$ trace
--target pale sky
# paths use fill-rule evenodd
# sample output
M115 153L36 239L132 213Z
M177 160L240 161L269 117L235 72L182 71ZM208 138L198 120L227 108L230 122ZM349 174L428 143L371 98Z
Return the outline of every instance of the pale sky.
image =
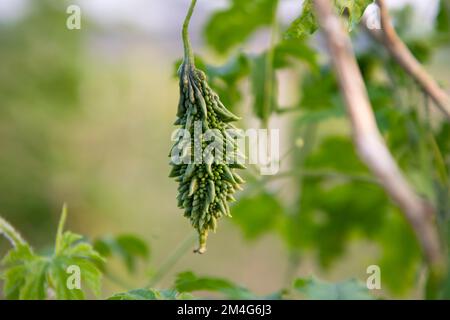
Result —
M82 12L102 25L108 27L116 25L126 25L133 26L144 31L154 33L167 32L171 27L176 28L179 21L183 19L186 9L191 0L77 0L73 0L74 4L80 5ZM387 4L391 7L398 8L410 3L415 9L416 15L414 21L420 24L425 23L428 27L436 14L439 0L387 0ZM39 1L37 0L0 0L0 20L8 20L20 18L26 11L26 5L28 1ZM197 6L197 16L195 25L201 25L205 20L209 12L226 7L228 2L227 0L199 0ZM301 0L281 0L279 15L282 21L288 21L292 20L300 13L301 7Z

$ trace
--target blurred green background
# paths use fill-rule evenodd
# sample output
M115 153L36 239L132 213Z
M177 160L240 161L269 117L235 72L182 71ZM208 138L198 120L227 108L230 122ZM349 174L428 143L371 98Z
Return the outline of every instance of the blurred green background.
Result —
M128 274L118 261L113 261L113 269L134 288L146 284L153 273L192 232L188 222L176 206L176 183L169 178L168 153L178 97L178 84L173 71L175 62L183 55L179 32L188 1L157 1L144 5L142 1L131 1L128 9L102 1L78 2L82 10L82 30L67 30L66 25L68 1L39 0L4 4L0 27L0 213L18 229L30 243L43 250L52 243L62 204L67 203L69 210L69 228L92 239L109 234L134 233L145 239L151 248L150 261L139 265L134 274ZM181 271L192 270L199 274L228 278L260 294L272 293L295 277L313 274L331 281L355 276L365 281L367 267L372 264L382 265L382 278L387 284L379 294L402 297L418 297L423 284L420 253L413 235L381 188L371 183L319 177L301 177L293 174L264 184L247 175L249 184L232 210L234 219L222 219L217 233L210 236L207 255L195 255L188 250L157 286L168 287L173 281L173 275ZM278 71L278 98L280 106L299 103L312 113L303 116L275 114L270 120L270 127L281 129L283 162L281 171L298 168L299 163L307 170L327 169L350 175L355 174L370 175L356 156L350 138L334 78L324 69L314 74L304 62L299 67ZM378 119L403 168L411 169L409 176L423 194L434 197L432 181L409 162L418 149L405 147L408 134L388 131L391 127L403 124L402 114L392 114L393 92L374 76L369 90L380 112ZM214 4L200 4L194 16L192 34L195 50L212 65L221 65L230 57L211 49L202 37L202 29L214 10L227 8L227 1ZM246 119L240 124L244 128L261 125L251 110L251 84L244 78L237 93L229 88L231 107ZM448 85L450 65L448 43L428 58L427 67L438 80ZM267 46L269 31L263 28L239 50L259 54ZM437 139L448 168L449 128L436 125ZM386 67L375 62L377 56L362 54L360 60L363 71ZM300 5L294 0L282 12L288 20L300 12ZM127 288L107 279L104 284L105 296ZM6 250L7 242L0 239L0 254ZM445 187L442 196L440 202L449 202ZM122 11L129 19L119 18ZM419 93L412 100L421 99Z

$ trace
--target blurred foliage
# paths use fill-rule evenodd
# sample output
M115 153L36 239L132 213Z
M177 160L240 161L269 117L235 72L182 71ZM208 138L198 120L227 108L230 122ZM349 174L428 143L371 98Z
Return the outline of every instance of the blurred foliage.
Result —
M141 289L140 289L135 289L127 292L115 294L107 300L189 300L195 298L191 295L186 293L179 293L174 290Z
M310 299L319 300L371 300L374 298L369 293L369 291L365 285L353 279L338 283L329 283L321 281L312 277L308 278L300 278L295 280L294 287L298 292L303 294Z
M217 51L223 53L235 46L242 43L250 37L260 27L269 25L272 23L274 12L279 0L257 0L249 1L231 0L229 8L215 13L211 16L204 29L205 38L208 44Z
M58 168L64 153L63 137L52 123L63 123L65 118L78 107L79 99L79 88L81 80L79 63L81 39L78 32L68 32L65 26L66 20L64 1L50 0L28 2L26 19L21 19L13 23L4 24L0 22L0 60L2 64L0 71L0 171L0 210L13 221L21 224L31 239L50 232L48 222L53 220L50 213L54 207L51 197L52 189L52 175Z
M95 250L100 253L103 257L107 258L113 256L119 257L123 262L130 273L136 271L136 265L138 259L148 260L150 256L150 251L149 247L145 241L135 235L129 234L124 234L122 235L114 236L108 235L94 240L93 245Z
M379 185L371 178L369 173L356 154L350 136L328 133L324 128L328 120L341 118L345 113L337 82L334 74L328 65L320 65L316 59L308 61L315 72L305 72L300 82L301 96L295 109L300 110L294 125L293 144L298 137L308 140L309 148L294 148L294 169L291 175L297 180L298 198L295 206L282 205L277 195L266 192L244 196L233 209L234 222L239 226L246 238L254 239L272 231L278 232L291 252L302 255L307 249L317 253L318 262L325 268L330 268L346 251L351 242L356 238L365 238L379 245L380 251L376 262L383 271L383 283L392 293L399 294L405 293L417 283L422 259L418 244L411 229ZM450 138L447 122L431 126L427 117L429 105L421 92L403 70L388 57L370 44L369 48L358 52L358 60L375 113L378 124L391 150L415 189L434 204L438 212L448 221L449 176L448 145ZM308 36L317 29L310 2L306 1L301 15L285 32L285 39L275 44L275 48L282 45L286 39L300 39L307 48ZM433 37L419 39L410 37L405 39L412 52L423 63L429 62L437 44ZM338 10L349 19L349 30L354 28L369 1L353 2L337 1ZM410 14L408 8L397 13L396 22L402 36L402 26L408 26ZM321 128L321 139L305 138L306 131L313 127ZM264 96L264 83L253 89L254 100L261 106L259 95ZM263 118L270 115L263 115L254 107L256 116ZM292 56L306 62L305 55ZM259 78L263 78L261 62L259 66Z
M277 300L290 297L296 297L298 292L302 298L318 300L370 300L374 299L367 288L363 284L356 280L352 279L336 283L329 283L318 279L312 276L308 278L297 278L293 283L292 287L279 290L278 292L265 296L258 296L246 289L227 280L222 278L200 277L191 272L183 272L178 275L175 282L174 289L159 290L151 289L137 289L122 293L116 294L109 298L112 300L174 300L199 299L198 295L192 295L191 292L202 292L215 293L219 294L221 299L242 300L248 299L255 300L261 299L268 300Z
M284 35L287 38L304 38L314 33L318 28L318 24L314 12L312 0L305 0L303 3L303 8L300 16L295 20L292 23L286 31ZM337 11L340 15L346 17L346 22L348 30L351 31L356 27L364 12L364 11L369 4L373 2L372 0L334 0Z
M218 292L224 294L225 297L229 299L253 299L256 297L249 290L224 279L216 278L200 277L196 276L193 272L185 272L178 275L175 282L175 288L180 292L208 291L213 292Z
M10 242L12 248L2 260L0 277L4 280L3 294L8 299L35 300L51 299L66 300L77 300L85 298L85 292L81 288L88 287L98 297L101 291L102 266L106 261L94 247L84 240L83 236L63 230L68 213L65 205L61 215L56 237L55 246L52 254L44 256L36 254L32 248L8 222L0 218L0 235L4 235ZM173 289L165 289L141 288L115 294L108 300L183 300L196 298L190 293L201 291L220 294L227 299L267 299L271 300L281 299L290 294L290 287L265 296L258 296L247 289L228 280L215 277L200 277L189 271L178 274ZM355 281L348 281L336 284L328 284L312 277L308 279L296 279L293 287L309 299L369 299L370 295ZM98 247L109 256L114 250L128 257L137 251L141 254L148 254L146 246L137 238L133 236L119 236L115 238L109 237L96 241ZM69 286L72 275L70 268L75 266L79 268L80 288ZM121 247L119 252L117 246ZM125 260L128 266L129 261Z
M232 209L233 221L247 240L255 241L269 234L276 234L286 247L288 258L299 257L297 264L310 253L322 272L330 271L348 252L354 242L370 243L377 247L372 262L381 267L383 288L390 294L401 296L419 287L423 258L411 228L356 154L345 115L345 109L333 70L317 47L316 35L317 25L310 1L306 0L300 17L288 25L282 25L276 18L277 0L230 1L227 8L213 13L204 27L205 43L216 52L227 57L222 65L214 65L197 55L196 65L207 73L210 84L230 109L235 110L245 102L244 88L248 88L252 113L265 126L274 115L287 115L291 148L289 169L279 175L294 197L293 203L286 201L271 184L272 178L250 179L246 191ZM0 23L0 150L0 210L32 239L40 241L49 234L54 204L54 176L67 156L63 132L67 120L78 112L83 68L82 60L83 40L78 32L69 32L63 27L66 18L64 0L30 1L26 18L10 24ZM414 83L383 49L366 38L366 44L359 48L358 41L364 35L356 26L369 0L335 0L336 4L358 48L357 57L381 133L409 181L419 193L435 206L443 239L450 243L449 225L450 209L450 125L431 113L431 103ZM135 274L139 261L148 262L151 251L142 238L129 234L99 237L90 245L78 235L60 231L56 242L57 254L39 255L27 244L15 246L3 260L4 294L7 298L48 298L47 288L52 288L56 298L84 298L85 292L65 290L66 268L69 263L82 264L89 272L84 280L94 293L99 293L101 271L111 277L110 271L100 256L120 259L131 274ZM191 292L206 292L232 299L282 299L287 294L284 289L268 296L261 296L232 281L216 277L201 277L192 272L179 273L172 289L143 288L113 295L110 299L192 299ZM395 13L395 27L415 56L424 64L429 63L441 47L449 44L449 1L441 1L435 31L425 37L414 37L409 33L411 8ZM306 298L323 299L371 298L357 281L330 283L312 278L298 278L292 289ZM279 105L280 70L295 70L300 76L294 86L300 93L296 102L287 108ZM257 54L250 54L244 49L255 33L270 28L272 43ZM450 298L450 280L443 284L439 297ZM302 144L294 147L300 138Z
M49 257L36 254L32 248L24 241L11 241L13 247L2 260L2 271L1 275L4 281L3 294L8 299L37 300L52 298L64 300L76 300L85 298L85 292L80 288L87 287L96 295L100 296L101 284L101 273L99 266L103 261L103 257L88 243L82 240L83 236L63 230L67 213L66 208L64 207L57 233L54 251ZM72 265L78 267L81 284L79 289L75 285L72 289L68 284L70 274L69 269ZM15 230L0 219L0 233L11 234L10 239L20 239Z
M233 211L237 214L233 216L233 221L240 227L243 233L244 237L250 240L256 239L262 234L273 231L284 211L283 207L276 197L266 192L262 192L257 194L243 198L233 207ZM255 212L259 213L256 215L253 213Z
M225 299L249 299L253 300L258 299L267 299L274 300L281 299L285 291L284 289L266 296L258 296L247 289L241 286L231 282L225 279L213 277L200 277L191 272L184 272L177 275L175 283L175 288L180 292L185 292L204 291L221 293Z
M293 21L289 28L288 28L284 34L285 38L303 38L313 33L318 29L318 25L313 10L313 4L312 0L305 0L303 4L301 15L297 19Z

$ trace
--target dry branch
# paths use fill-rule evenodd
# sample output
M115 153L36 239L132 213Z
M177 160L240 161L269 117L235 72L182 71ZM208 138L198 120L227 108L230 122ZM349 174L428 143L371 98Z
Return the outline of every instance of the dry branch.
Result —
M434 211L431 205L417 195L409 185L384 142L378 129L367 93L366 88L354 55L350 39L329 0L314 0L315 9L321 30L324 34L332 62L336 71L353 130L353 137L359 155L378 179L383 187L400 208L415 232L428 263L432 271L440 272L444 266L445 261L437 229L434 220Z
M450 119L450 98L446 91L440 87L413 55L397 34L391 22L390 16L384 0L376 0L377 3L380 9L380 18L381 30L371 29L366 29L372 34L375 39L384 45L390 54L401 67L415 80L425 93L429 95L433 101L446 116Z

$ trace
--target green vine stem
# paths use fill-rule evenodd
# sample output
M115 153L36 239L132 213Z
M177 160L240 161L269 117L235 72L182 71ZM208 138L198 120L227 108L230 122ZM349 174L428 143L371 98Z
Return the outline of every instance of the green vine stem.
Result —
M184 48L184 63L191 66L194 66L194 55L190 41L189 37L189 33L188 31L190 20L194 10L197 0L192 0L186 17L183 24L182 32L182 36Z
M160 282L161 280L172 268L184 255L192 246L195 242L197 237L197 232L192 232L181 242L169 256L161 265L159 269L156 271L154 275L150 280L146 287L148 288L152 288Z
M58 226L56 237L55 246L55 255L57 255L60 253L61 249L62 239L63 237L64 227L67 217L67 206L65 203L63 206L61 215L60 220Z
M17 247L21 246L26 245L25 241L17 231L13 228L11 224L1 217L0 218L0 234L3 234L11 244L12 246Z
M279 2L278 0L274 4L274 8L272 18L271 20L270 41L269 47L266 56L265 66L266 72L266 80L264 84L264 90L265 92L263 106L264 119L263 120L263 127L266 128L268 127L268 118L271 111L273 100L272 96L274 92L273 84L274 70L273 66L275 54L275 47L277 39L278 27L277 15Z

